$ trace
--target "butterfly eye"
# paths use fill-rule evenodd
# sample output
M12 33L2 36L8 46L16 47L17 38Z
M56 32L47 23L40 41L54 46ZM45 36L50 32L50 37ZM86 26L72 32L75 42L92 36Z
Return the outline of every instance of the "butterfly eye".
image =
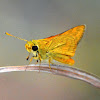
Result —
M39 50L38 49L38 47L36 46L32 46L32 50L35 51Z

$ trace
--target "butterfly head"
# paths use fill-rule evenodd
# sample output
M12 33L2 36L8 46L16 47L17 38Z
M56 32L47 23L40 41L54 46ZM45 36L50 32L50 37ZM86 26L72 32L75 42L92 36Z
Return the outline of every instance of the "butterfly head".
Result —
M31 53L36 52L37 52L38 48L38 46L32 41L34 40L30 41L27 41L27 44L26 42L25 47L28 52L33 52Z

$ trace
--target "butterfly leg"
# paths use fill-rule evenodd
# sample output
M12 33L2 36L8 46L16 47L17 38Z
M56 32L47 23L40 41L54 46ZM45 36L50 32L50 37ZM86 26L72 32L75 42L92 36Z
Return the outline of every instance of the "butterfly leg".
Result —
M29 62L29 65L31 63L34 57L35 56L32 56ZM26 59L27 60L29 60L30 52L28 56Z
M38 60L38 54L37 56L38 51L35 56L32 56L29 62L29 65L31 63L33 59L36 59L37 61L35 64L39 63L38 62L37 58ZM30 53L29 54L29 55L26 59L28 60L29 59Z
M27 60L29 60L30 52L28 56L26 59ZM31 63L32 59L31 57L31 60L30 60L28 65ZM28 66L26 66L25 70L26 72L26 70Z
M40 73L40 69L41 61L41 56L38 51L39 63L39 71Z
M31 63L34 57L35 56L32 56L29 62L29 65Z
M49 59L49 67L51 71L51 67L50 64L52 59L51 58L50 56Z
M36 60L35 65L38 64L38 60Z
M30 52L27 58L26 56L26 60L29 60Z

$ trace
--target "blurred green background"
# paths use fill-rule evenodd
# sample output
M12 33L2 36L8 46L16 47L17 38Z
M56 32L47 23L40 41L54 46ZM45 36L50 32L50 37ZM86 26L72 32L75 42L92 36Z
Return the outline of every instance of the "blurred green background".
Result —
M6 34L3 33L8 32L14 35L28 40L45 38L50 36L58 34L77 25L86 24L87 28L83 38L79 45L78 45L76 53L74 57L75 63L74 67L81 69L94 74L100 77L100 22L100 0L0 0L0 66L17 65L25 65L29 63L26 59L28 52L26 51L24 46L25 42L5 35ZM14 72L10 73L6 73L0 74L0 100L100 100L100 90L86 83L81 81L68 78L61 76L54 75L40 72L41 73L35 72Z

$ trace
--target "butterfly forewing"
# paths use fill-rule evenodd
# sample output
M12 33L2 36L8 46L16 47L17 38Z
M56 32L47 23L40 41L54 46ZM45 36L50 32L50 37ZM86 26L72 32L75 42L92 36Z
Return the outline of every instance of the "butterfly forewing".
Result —
M79 41L82 37L84 32L85 26L86 25L82 25L75 27L69 30L57 35L58 36L55 36L51 37L51 41L50 41L46 44L46 48L47 48L49 52L54 53L58 53L66 55L74 56L75 51L78 43ZM46 39L48 39L47 37Z

